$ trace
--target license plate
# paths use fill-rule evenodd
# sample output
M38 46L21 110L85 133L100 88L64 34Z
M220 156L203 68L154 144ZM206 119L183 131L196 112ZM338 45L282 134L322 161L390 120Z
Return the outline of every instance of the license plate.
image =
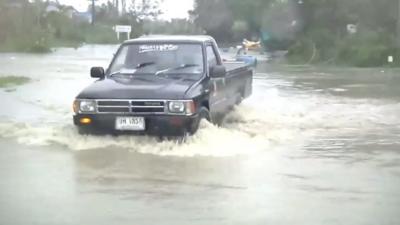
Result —
M116 120L115 125L115 129L118 130L124 130L137 131L141 131L145 130L145 121L143 117L117 117Z

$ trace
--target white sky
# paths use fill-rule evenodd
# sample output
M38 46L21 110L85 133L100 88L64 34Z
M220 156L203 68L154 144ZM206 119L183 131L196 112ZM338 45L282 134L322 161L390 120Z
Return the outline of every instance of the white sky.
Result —
M163 1L160 7L163 13L160 17L161 19L165 19L167 20L173 18L185 18L189 17L187 11L193 9L193 0L161 0ZM70 5L74 6L78 11L86 11L87 7L88 7L89 1L87 0L59 0L60 4ZM106 0L99 0L96 4L100 4L106 2L108 1ZM129 0L127 0L128 4Z

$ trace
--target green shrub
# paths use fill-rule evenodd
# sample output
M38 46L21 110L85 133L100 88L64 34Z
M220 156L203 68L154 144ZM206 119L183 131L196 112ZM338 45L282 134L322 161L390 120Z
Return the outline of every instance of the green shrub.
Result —
M22 85L26 83L30 82L31 79L27 77L17 76L0 76L0 88L3 88L15 86Z
M312 57L313 53L313 43L310 39L303 38L297 41L289 48L287 56L290 63L297 64L304 64L309 62Z
M82 25L84 26L80 29L84 36L84 40L86 43L99 44L105 44L118 43L117 35L114 31L111 26L101 25L94 25L96 26L88 25Z
M337 61L342 64L347 64L352 66L363 67L369 67L382 66L387 64L387 58L390 54L391 48L389 47L390 45L386 39L385 35L377 32L364 32L354 35L350 36L341 40L338 46L338 54Z
M5 51L29 52L34 53L47 53L51 51L50 44L49 36L48 35L45 31L41 31L38 29L37 31L31 32L22 33L13 37L8 37L5 42L0 45L0 50Z
M360 67L375 67L388 65L387 59L389 55L394 56L395 62L389 66L400 66L400 60L398 61L395 59L400 59L400 50L391 44L394 43L394 37L386 33L361 30L359 33L352 35L347 35L343 37L333 36L327 30L318 30L307 34L297 41L290 47L287 55L289 62L297 64L310 62L311 58L313 63L323 63L327 62L344 65Z

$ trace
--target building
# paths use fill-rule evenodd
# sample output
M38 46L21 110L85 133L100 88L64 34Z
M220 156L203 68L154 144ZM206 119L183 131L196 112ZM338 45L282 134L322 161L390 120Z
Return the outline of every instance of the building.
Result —
M66 6L63 10L63 12L68 18L73 19L75 14L79 13L74 7L70 6Z
M61 11L60 9L60 5L58 3L54 2L48 2L48 3L45 10L46 13L56 12L57 13Z

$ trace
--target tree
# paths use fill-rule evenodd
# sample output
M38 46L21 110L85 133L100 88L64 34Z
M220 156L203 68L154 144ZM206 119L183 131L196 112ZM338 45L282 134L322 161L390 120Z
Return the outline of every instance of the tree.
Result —
M227 41L231 41L232 35L237 42L239 38L248 37L259 36L265 19L265 13L274 3L282 1L277 0L250 0L246 1L240 0L195 0L195 9L189 13L196 18L195 21L201 27L209 34L220 40Z
M264 18L266 10L268 10L272 4L280 1L276 0L250 0L246 1L240 0L226 0L229 9L232 13L234 19L237 20L244 21L247 23L250 33L247 35L259 34Z
M149 19L155 19L162 13L159 7L161 1L157 0L131 0L131 6L129 7L128 14L138 19L138 20Z
M225 0L195 0L195 8L192 13L196 16L195 23L206 31L206 33L212 36L216 39L220 41L228 41L232 38L232 33L231 29L233 24L233 18L232 13L227 4Z
M108 3L103 3L102 5L97 7L96 12L96 16L98 21L104 24L115 24L118 19L119 15L118 10L115 5L115 4L111 2L106 2Z
M400 58L400 50L396 48L396 26L398 15L398 0L354 0L350 1L346 0L302 0L303 3L301 8L304 22L304 28L299 34L298 38L299 40L289 52L289 55L293 53L300 55L304 52L310 52L305 46L312 46L314 50L315 61L323 61L348 63L358 66L375 66L384 65L388 55L398 55ZM358 28L356 34L349 34L346 28L348 24L355 24Z

